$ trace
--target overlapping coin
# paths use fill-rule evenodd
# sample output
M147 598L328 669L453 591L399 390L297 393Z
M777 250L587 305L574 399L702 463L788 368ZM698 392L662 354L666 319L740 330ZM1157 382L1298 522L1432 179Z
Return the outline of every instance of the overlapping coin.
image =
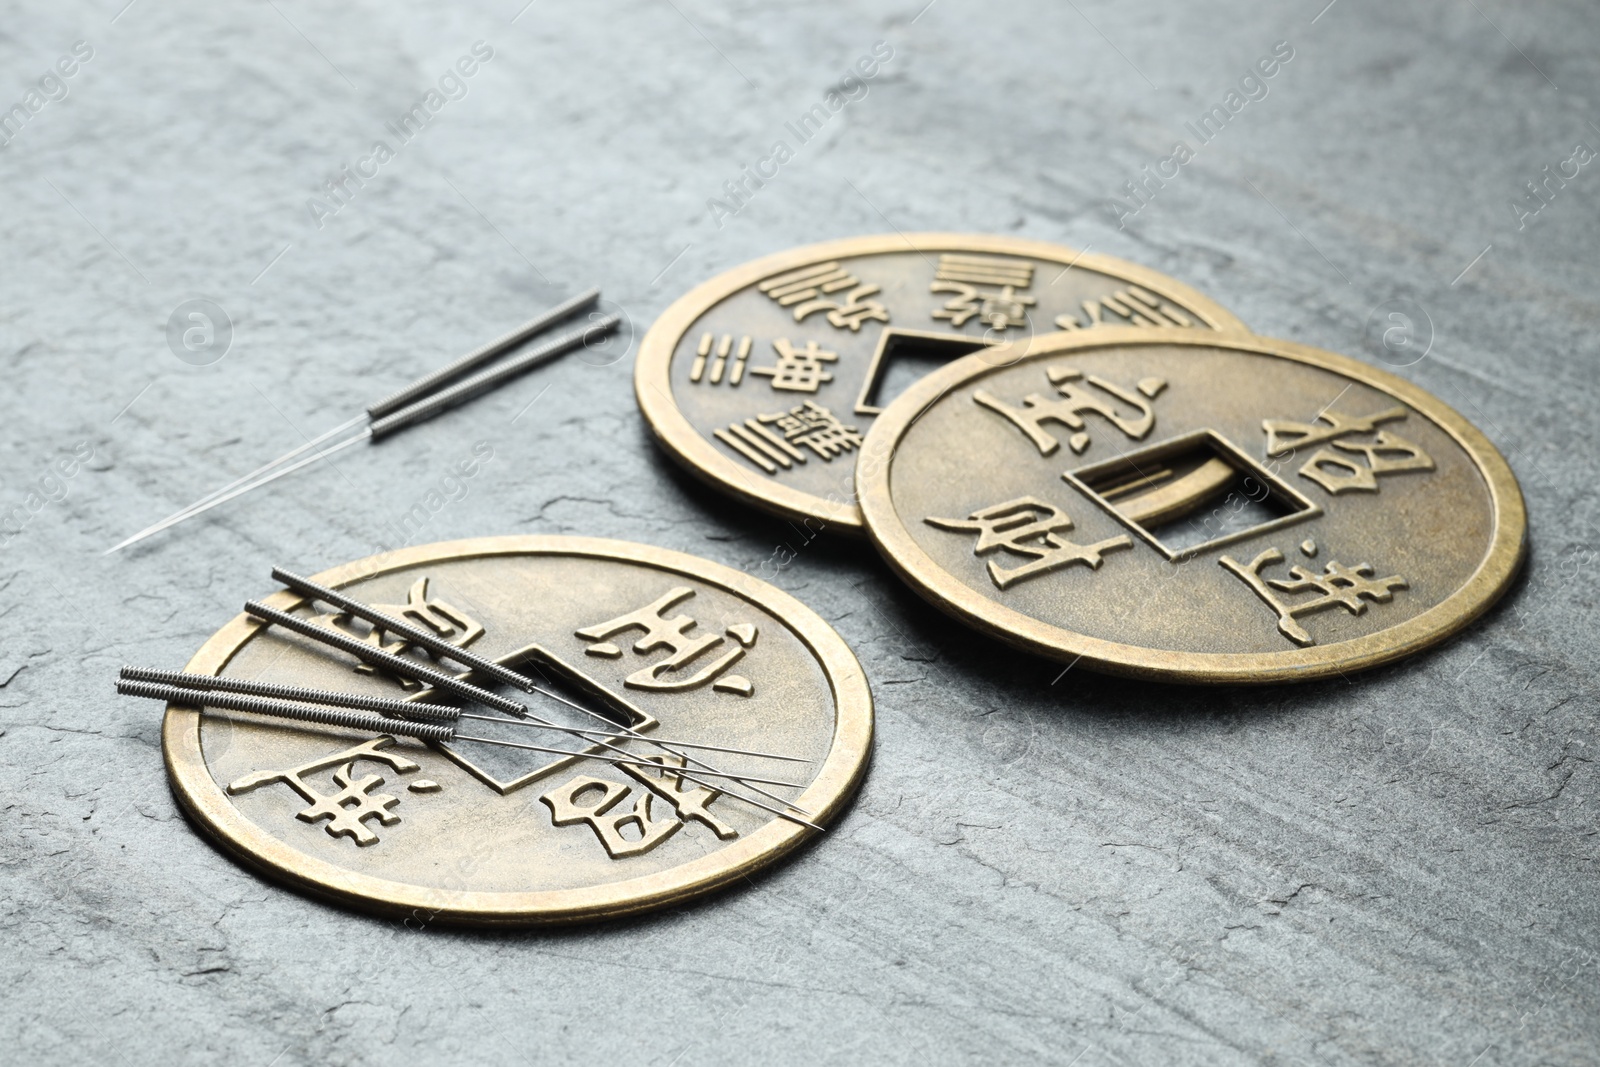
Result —
M723 566L674 552L624 542L568 537L495 537L416 547L335 568L317 580L496 661L534 674L579 702L595 697L641 738L701 745L695 767L765 781L677 776L657 746L630 738L605 751L566 734L474 721L476 731L602 757L598 759L453 741L439 745L253 715L168 706L162 742L175 794L201 827L245 862L308 891L379 913L480 924L550 922L602 918L668 905L715 889L770 863L817 832L738 797L738 793L821 825L840 814L864 772L872 740L872 700L860 666L838 635L817 615L778 589ZM396 697L408 693L401 679L373 672L351 656L240 615L212 637L189 663L188 671ZM266 603L409 656L416 651L344 615L320 613L284 591ZM660 768L604 761L618 748L663 762ZM571 709L530 698L541 715L558 720ZM790 756L786 763L724 750Z
M1123 328L1040 336L1010 349L966 357L914 384L878 418L858 462L859 492L869 533L890 565L933 604L999 639L1082 667L1161 680L1232 683L1288 682L1350 672L1406 656L1460 631L1504 592L1524 557L1525 515L1520 490L1504 458L1466 419L1420 388L1357 361L1290 342L1196 330L1143 331Z
M941 234L893 235L846 239L800 248L745 264L702 284L671 305L646 334L636 362L635 389L646 420L669 453L706 482L767 512L804 521L813 529L861 530L852 471L863 436L891 397L926 370L981 348L1049 330L1096 331L1107 325L1244 329L1234 316L1197 292L1170 278L1130 263L1037 241L1006 237Z

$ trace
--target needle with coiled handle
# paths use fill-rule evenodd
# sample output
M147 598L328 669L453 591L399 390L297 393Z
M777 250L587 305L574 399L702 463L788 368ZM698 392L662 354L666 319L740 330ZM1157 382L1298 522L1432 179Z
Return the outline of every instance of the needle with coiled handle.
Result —
M244 605L244 611L258 619L346 652L373 665L504 712L563 732L574 733L575 729L548 720L534 714L523 704L477 686L451 674L394 654L327 626L322 626L252 600ZM725 794L809 827L821 830L816 824L724 787ZM677 773L679 777L705 785L710 785L694 776L702 769L711 770L703 760L665 748L668 752L698 766ZM749 784L750 790L772 799L790 809L809 815L805 809L755 784ZM619 726L599 713L558 697L560 701L614 726ZM625 757L631 754L608 741L594 740L595 744ZM651 744L652 739L625 726L620 727L635 739Z
M547 360L609 333L620 323L620 315L607 315L580 330L568 332L503 365L484 372L437 393L445 383L497 357L565 318L594 305L599 299L599 289L590 289L558 305L515 329L370 405L360 414L198 500L105 551L106 556L364 440L375 441L493 388ZM324 443L360 426L364 421L368 425L333 445Z
M238 710L295 720L411 737L420 740L436 742L472 742L630 766L661 768L678 777L681 769L662 762L627 753L620 757L461 734L452 721L417 721L390 718L374 712L277 700L243 694L145 682L127 678L127 669L117 683L118 694L160 700L170 703ZM799 783L737 775L698 771L708 776L802 788ZM456 717L501 722L506 720L463 713Z
M674 750L669 746L584 706L540 686L524 674L447 641L423 628L408 623L344 593L280 567L274 567L272 573L273 578L311 600L323 601L367 622L391 635L403 638L443 658L451 659L481 674L510 686L554 700L627 733L630 737L656 745L684 759L687 764L710 771L716 769L703 760ZM754 791L804 814L810 813L758 786L750 786ZM498 709L519 716L527 710L515 702L507 701L507 705ZM400 659L400 674L411 660ZM480 698L456 690L470 699ZM346 648L359 656L352 645ZM370 645L360 643L362 648L371 649ZM303 626L303 620L293 620Z
M364 710L401 718L426 721L452 721L470 719L523 727L550 729L539 722L469 714L454 706L235 678L124 665L119 674L122 680L182 688L195 691L249 695L297 703L315 704ZM810 763L808 759L753 750L673 739L651 738L656 745L701 749L789 762ZM582 739L590 736L629 740L638 737L618 731L573 727L566 730Z

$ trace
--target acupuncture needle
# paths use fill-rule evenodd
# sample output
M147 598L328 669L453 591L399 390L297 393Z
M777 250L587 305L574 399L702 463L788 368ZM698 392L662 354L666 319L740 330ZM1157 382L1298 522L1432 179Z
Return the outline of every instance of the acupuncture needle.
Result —
M273 567L272 578L308 598L333 605L353 616L363 619L390 634L401 637L433 652L505 684L555 700L623 731L629 736L661 746L669 752L708 770L714 769L703 760L674 751L658 741L540 686L524 674L447 641L437 635L399 619L355 598L280 567ZM758 788L756 791L782 803L789 803Z
M122 680L164 685L208 692L227 692L304 703L323 704L433 721L442 721L454 718L460 710L455 707L362 694L315 689L278 683L259 682L245 679L124 665L119 675Z
M186 516L200 506L240 485L253 480L309 450L360 425L381 418L420 397L450 378L474 368L508 350L559 321L598 302L600 294L599 288L591 288L550 309L513 330L423 377L391 395L370 405L359 414L262 466L207 494L169 517Z
M277 625L315 641L349 653L357 658L405 677L409 677L517 717L531 720L544 726L571 734L579 733L576 728L564 726L535 715L523 704L479 687L453 675L385 651L366 642L326 626L321 626L258 602L250 601L244 605L244 611L264 622ZM805 809L756 785L750 785L751 790L805 814L812 814ZM613 726L620 726L599 713L551 693L557 700ZM703 760L667 748L668 752L690 762L710 771ZM649 737L626 726L620 727L638 740L653 744ZM625 751L604 740L593 742L603 747L626 755ZM758 806L765 806L734 793L729 793ZM697 782L691 773L685 772L684 777Z
M707 773L713 773L712 766L700 758L674 750L668 742L659 742L627 725L616 723L600 713L550 691L539 688L540 693L593 718L617 727L626 732L628 738L656 745L668 753L684 759L686 764L693 763L696 767L688 768L697 774L703 769ZM785 805L794 810L809 815L813 813L803 807L769 792L757 785L750 785L753 791ZM688 775L691 781L695 780L692 775Z
M632 754L617 757L460 734L450 723L398 720L367 712L274 700L239 694L119 679L117 689L119 694L158 700L181 705L198 705L249 712L302 721L405 736L437 743L473 742L617 764L661 769L675 777L679 776L680 768ZM803 784L756 777L759 782L794 788L804 788ZM708 776L747 780L741 776L700 771ZM726 795L737 795L718 789Z
M509 350L558 322L597 303L601 295L598 287L593 287L558 304L523 324L365 408L362 413L196 501L183 510L187 511L245 482L253 479L365 421L373 421L393 412L430 392L449 379L475 368Z
M413 417L388 424L382 433L362 434L325 448L323 444L366 423L367 429L457 391L453 389L430 397L443 383L489 361L598 301L600 292L593 287L552 308L519 327L461 357L371 405L361 413L249 473L204 496L157 523L138 532L107 551L108 555L308 464L361 440L375 440L500 384L546 359L576 345L541 345L541 350L469 380L480 386L447 402L431 405ZM591 331L607 333L621 320L615 315L591 324L580 339L586 342ZM313 455L292 465L289 461L310 451Z
M270 472L187 510L176 514L124 540L104 553L108 555L217 506L363 441L375 443L396 432L489 390L545 361L609 332L620 323L620 316L610 315L586 327L564 334L494 369L482 372L452 387L375 421L343 440L320 449L313 454L286 466L280 466Z
M639 756L628 759L496 739L454 733L452 740L456 742L475 742L498 746L590 759L617 764L665 768L676 777L683 769ZM699 770L695 773L713 777L731 779L742 784L753 782L800 789L805 788L804 784L774 779Z
M124 665L119 676L125 680L162 684L209 692L227 692L296 702L353 708L406 718L430 721L453 721L464 718L527 728L549 729L526 720L469 714L454 706L236 678ZM810 763L804 758L681 740L651 738L655 742L674 746L711 750L775 760ZM618 732L572 727L569 733L629 739L629 735Z

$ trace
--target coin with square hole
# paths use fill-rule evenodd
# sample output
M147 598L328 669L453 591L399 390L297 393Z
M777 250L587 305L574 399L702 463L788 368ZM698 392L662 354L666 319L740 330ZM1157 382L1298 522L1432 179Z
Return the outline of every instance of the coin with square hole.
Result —
M860 533L861 519L854 488L854 467L864 435L889 402L926 373L974 352L1013 352L1008 343L1058 329L1092 333L1112 325L1244 330L1237 318L1201 294L1164 275L1123 261L1022 238L950 234L896 234L847 239L801 248L745 264L696 288L669 307L644 336L635 366L635 391L648 423L667 452L702 480L762 510L821 529Z
M931 603L998 639L1084 667L1157 680L1224 683L1286 682L1341 675L1403 657L1446 639L1480 616L1510 584L1525 553L1525 512L1518 484L1501 454L1468 420L1416 386L1358 361L1291 342L1189 329L1120 329L1047 335L959 360L914 384L879 416L856 465L867 531L891 566Z
M197 826L250 866L310 893L381 914L468 924L528 924L593 920L674 905L745 878L800 846L842 813L865 771L872 739L872 701L860 664L827 622L776 588L725 566L649 546L573 536L481 538L408 548L334 568L314 580L444 643L513 670L530 684L526 691L470 674L484 702L472 705L306 636L321 629L423 665L440 662L426 649L329 603L282 591L265 602L305 629L237 617L206 642L187 667L188 672L419 702L460 711L459 726L443 740L415 740L399 727L389 733L171 703L163 723L163 746L174 792Z

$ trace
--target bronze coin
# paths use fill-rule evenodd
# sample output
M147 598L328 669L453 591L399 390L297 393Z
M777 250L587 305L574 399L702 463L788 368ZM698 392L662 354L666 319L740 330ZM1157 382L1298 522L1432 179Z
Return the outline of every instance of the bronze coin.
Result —
M795 249L739 266L695 288L668 308L645 335L635 367L635 390L645 418L670 455L708 484L774 515L851 533L862 529L852 470L864 433L899 388L922 373L980 348L1052 330L1097 330L1108 325L1203 327L1240 332L1245 328L1234 316L1193 289L1135 264L1043 242L1007 237L948 234L895 234L844 239Z
M1524 557L1525 511L1515 475L1485 436L1441 401L1391 373L1296 343L1199 331L1108 330L1037 337L989 360L969 356L916 383L879 418L857 466L868 531L889 563L931 603L1003 641L1084 667L1159 680L1225 683L1287 682L1347 673L1400 658L1443 640L1482 614L1507 587Z
M817 615L782 591L730 568L671 551L618 541L552 536L479 538L410 548L336 567L316 578L502 663L515 664L554 690L602 708L645 737L793 757L792 761L681 747L717 772L794 783L762 786L686 777L589 758L615 754L565 734L494 722L464 722L460 731L590 754L566 756L459 741L437 744L237 713L168 705L162 745L175 794L200 826L228 850L267 874L318 895L415 922L534 923L599 919L675 904L739 879L794 849L817 832L740 799L739 793L779 809L787 801L820 825L840 814L864 773L872 741L872 700L862 669L840 637ZM401 697L409 692L398 678L373 672L348 655L239 615L206 642L186 669L271 682ZM419 651L282 591L266 603L410 655ZM592 728L596 723L536 694L508 693L542 716ZM617 743L629 753L672 761L658 746L631 738Z

